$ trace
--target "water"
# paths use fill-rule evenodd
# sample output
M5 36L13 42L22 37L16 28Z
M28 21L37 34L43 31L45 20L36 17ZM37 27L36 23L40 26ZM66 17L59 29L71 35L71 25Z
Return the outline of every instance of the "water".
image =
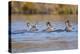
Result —
M37 32L28 32L26 31L27 30L26 22L23 22L23 21L14 22L12 23L11 32L13 33L11 34L11 38L14 39L16 42L25 42L25 39L26 41L35 41L36 40L36 41L41 41L41 40L48 40L48 38L54 39L54 38L63 37L66 38L66 40L72 40L72 39L75 39L77 37L77 25L73 24L73 29L72 32L61 31L61 32L58 32L58 31L55 32L42 32L42 30L43 30L48 27L46 27L45 23L40 23L37 25L37 29L39 29ZM55 28L55 30L59 30L60 29L64 30L65 29L65 26L64 23L61 23L59 22L58 24L54 24L52 23L52 26L54 26L53 28ZM59 23L60 23L60 24Z
M67 17L50 15L29 15L31 16L18 15L14 16L13 14L12 18L11 27L11 33L12 47L12 52L27 52L40 51L53 50L57 50L72 49L76 49L78 48L77 44L78 45L77 41L78 39L78 27L77 20L76 16L73 15L73 17L72 15L70 19L68 15L68 19L72 22L72 28L73 26L72 32L69 32L63 31L65 29L65 21L67 18ZM37 32L33 32L27 31L28 29L26 23L29 22L32 24L32 25L36 23L37 25L38 32L37 30ZM54 28L55 32L49 32L41 31L47 28L46 26L46 22L49 21L50 21L53 28ZM59 30L63 30L61 31Z

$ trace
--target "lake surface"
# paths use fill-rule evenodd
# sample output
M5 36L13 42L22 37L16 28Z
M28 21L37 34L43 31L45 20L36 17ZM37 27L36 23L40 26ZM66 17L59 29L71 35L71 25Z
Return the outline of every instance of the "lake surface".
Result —
M73 49L77 49L78 48L77 44L78 46L78 27L77 20L77 16L72 15L67 17L65 16L60 16L46 15L34 15L30 16L32 15L26 16L22 15L18 16L20 15L12 15L11 31L12 46L12 52L16 53L17 52L29 52L42 51L57 50ZM52 25L55 30L60 30L58 29L64 30L65 28L65 22L66 18L70 19L71 20L73 29L72 32L61 31L51 32L43 32L41 31L47 28L46 26L46 22L49 21L50 21ZM26 30L28 29L26 23L29 22L32 24L35 24L36 22L37 26L38 31L36 32L27 32Z

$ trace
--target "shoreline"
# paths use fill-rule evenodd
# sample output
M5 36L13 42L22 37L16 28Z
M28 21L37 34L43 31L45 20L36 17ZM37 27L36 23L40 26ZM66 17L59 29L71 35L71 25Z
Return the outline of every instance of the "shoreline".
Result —
M26 41L26 43L22 42L23 43L19 42L12 42L12 52L15 52L13 53L18 52L34 52L41 51L54 50L60 50L73 49L77 49L78 47L78 41L75 37L75 39L71 41L61 40L62 41L58 40L54 41L56 40L51 40L45 41L47 40L43 41Z

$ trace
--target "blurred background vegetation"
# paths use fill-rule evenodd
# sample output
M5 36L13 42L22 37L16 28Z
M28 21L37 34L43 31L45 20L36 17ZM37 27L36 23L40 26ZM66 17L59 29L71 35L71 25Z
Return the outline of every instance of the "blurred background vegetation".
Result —
M73 5L59 4L53 4L47 3L49 4L45 3L36 3L32 2L34 3L30 2L24 2L16 1L12 1L11 4L11 13L14 14L56 14L57 15L64 14L68 15L69 14L78 14L78 6L77 5Z

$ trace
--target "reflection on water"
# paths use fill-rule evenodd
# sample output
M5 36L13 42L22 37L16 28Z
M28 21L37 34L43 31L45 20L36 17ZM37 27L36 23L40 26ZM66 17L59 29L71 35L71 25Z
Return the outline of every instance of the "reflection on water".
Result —
M65 22L68 18L71 22L75 23L79 23L77 22L78 20L78 16L76 15L37 15L39 14L33 15L26 15L20 14L22 15L18 14L12 14L12 18L11 16L12 21L23 21L21 20L26 21L28 21L33 23L34 21L34 23L43 22L51 21L54 22Z

